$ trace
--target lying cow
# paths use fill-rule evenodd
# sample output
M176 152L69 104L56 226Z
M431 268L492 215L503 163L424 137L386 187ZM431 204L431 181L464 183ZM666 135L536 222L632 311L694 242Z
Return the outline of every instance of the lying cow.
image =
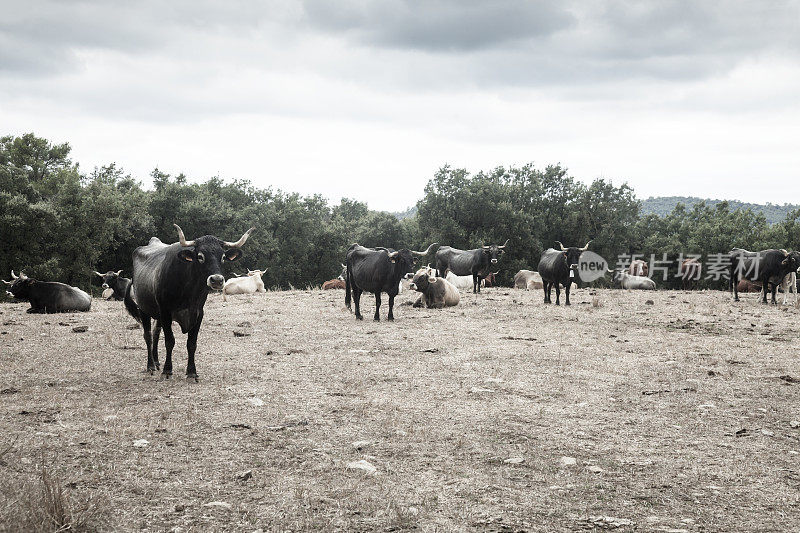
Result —
M615 285L623 289L644 290L656 290L656 285L654 281L648 277L632 275L625 270L619 268L617 269L607 271L612 273L612 280Z
M7 294L18 300L29 301L31 306L26 312L30 313L86 312L90 310L91 298L87 293L78 288L57 282L41 282L27 276L22 272L17 276L11 271L12 281L3 281L8 287Z
M412 306L415 307L439 308L454 306L458 304L460 300L459 290L454 285L444 278L436 277L434 269L427 267L418 270L413 277L410 288L421 293L419 298Z
M642 260L637 259L632 261L627 270L630 275L640 276L647 277L649 272L648 264Z
M738 282L737 287L737 291L741 293L752 293L761 292L762 288L761 284L745 279L743 279Z
M484 278L483 283L483 287L494 287L498 286L496 275L501 271L491 272Z
M524 269L517 272L514 277L514 288L530 290L543 288L543 282L540 274L536 271L526 270Z
M459 290L471 290L473 287L473 275L460 276L456 275L452 271L448 271L444 279L445 279ZM481 281L481 287L485 287L485 279Z
M228 279L225 283L222 291L223 295L223 300L227 301L227 294L250 294L258 292L266 293L262 277L265 272L265 270L248 270L247 275Z
M322 288L324 290L341 289L345 289L346 284L342 279L335 279L329 280L323 283Z
M114 300L121 301L124 299L125 292L131 280L120 276L122 270L116 271L118 272L110 271L103 274L94 270L94 274L101 278L103 281L102 286L104 290L103 297L107 299L113 298ZM111 289L110 293L107 291Z

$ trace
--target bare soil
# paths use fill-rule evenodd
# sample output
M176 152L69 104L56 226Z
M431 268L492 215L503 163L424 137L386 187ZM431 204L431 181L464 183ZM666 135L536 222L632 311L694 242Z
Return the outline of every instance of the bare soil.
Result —
M38 496L42 468L63 487L67 503L77 509L92 503L96 509L88 529L204 531L303 530L419 530L564 531L618 527L618 531L762 531L796 529L800 508L800 424L797 308L759 304L757 294L744 294L736 305L725 292L574 290L571 307L545 306L540 292L491 287L477 296L463 292L460 306L442 310L413 309L408 291L398 298L394 323L387 322L385 295L381 322L358 321L343 307L344 291L292 291L232 297L226 305L219 294L210 296L196 356L200 383L184 381L186 336L177 334L173 379L143 373L147 359L141 332L119 302L95 301L89 314L27 315L27 304L0 304L0 530L31 528L21 517L43 505ZM378 469L374 475L347 465L362 458ZM371 318L375 298L364 295L364 315Z

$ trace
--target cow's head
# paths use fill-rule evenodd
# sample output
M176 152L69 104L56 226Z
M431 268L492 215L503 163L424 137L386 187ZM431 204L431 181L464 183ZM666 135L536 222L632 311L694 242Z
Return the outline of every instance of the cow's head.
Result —
M341 264L342 270L340 274L337 279L342 280L340 281L345 281L345 280L347 273L347 268L345 264Z
M266 273L266 268L259 270L252 270L248 269L247 276L255 277L260 278Z
M790 272L796 272L800 266L800 252L797 251L789 252L784 251L785 256L781 264L786 269Z
M420 269L414 274L410 288L413 290L423 292L432 284L436 282L435 271L429 266Z
M119 277L123 270L120 270L116 272L110 271L104 274L94 271L94 274L100 277L103 281L101 288L108 289L113 282Z
M502 246L494 245L486 245L482 246L482 250L483 254L487 256L491 264L496 264L504 252L505 247L509 241L508 238Z
M414 271L414 263L417 257L423 257L429 253L437 243L433 243L423 252L405 249L393 251L383 248L375 248L385 250L388 254L388 258L391 263L398 265L404 275L405 274Z
M12 281L1 280L8 286L6 293L9 297L21 300L29 300L30 289L35 282L35 280L26 276L25 273L21 271L19 276L15 276L13 269L11 272Z
M192 265L193 272L198 276L205 277L207 286L214 290L222 290L225 282L221 266L224 261L235 261L242 256L241 248L255 228L251 228L241 236L239 240L235 242L223 241L215 236L207 235L190 241L186 240L183 231L178 225L174 224L177 230L180 244L182 248L178 253L178 260Z
M566 248L560 241L555 241L559 246L562 253L566 260L568 267L572 270L578 271L577 270L581 254L588 249L589 244L593 241L590 240L583 248L575 247Z

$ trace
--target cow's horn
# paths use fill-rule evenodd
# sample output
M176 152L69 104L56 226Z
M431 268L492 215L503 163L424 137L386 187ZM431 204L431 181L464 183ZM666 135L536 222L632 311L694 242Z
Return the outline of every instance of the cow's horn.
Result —
M589 240L583 248L580 248L581 251L585 251L587 250L589 245L592 241L593 240Z
M342 268L346 268L346 265L342 263L340 263Z
M121 274L123 270L122 269L116 272L117 277L118 276L120 276L120 274Z
M234 242L223 242L223 246L230 248L239 248L244 245L250 235L255 229L255 227L252 227L242 235L238 241Z
M389 252L386 250L390 259L398 257L400 252L399 251Z
M18 279L18 277L14 272L12 268L11 273L12 279Z
M423 256L427 255L431 251L433 247L437 245L439 243L433 243L423 252L422 252L411 250L411 254L419 256Z
M1 281L6 284L9 285L11 285L13 282L12 281L0 280Z
M553 241L557 243L562 251L566 251L566 249L560 241Z
M93 273L102 278L103 276L104 275L96 271L93 271Z
M504 249L506 246L510 239L507 239L504 244L504 245L497 247L500 249Z
M194 246L196 241L192 240L193 241L187 241L185 237L184 233L180 227L176 224L173 224L174 226L177 230L181 246L186 247Z

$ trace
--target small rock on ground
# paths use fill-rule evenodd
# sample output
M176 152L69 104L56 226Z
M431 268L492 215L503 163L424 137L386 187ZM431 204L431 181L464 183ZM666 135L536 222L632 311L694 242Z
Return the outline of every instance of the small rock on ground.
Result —
M574 466L577 464L577 460L575 458L566 456L562 456L560 459L560 465L564 467L570 466Z
M362 459L363 460L354 461L347 464L347 469L361 470L368 474L377 474L377 468L373 465L367 461Z

